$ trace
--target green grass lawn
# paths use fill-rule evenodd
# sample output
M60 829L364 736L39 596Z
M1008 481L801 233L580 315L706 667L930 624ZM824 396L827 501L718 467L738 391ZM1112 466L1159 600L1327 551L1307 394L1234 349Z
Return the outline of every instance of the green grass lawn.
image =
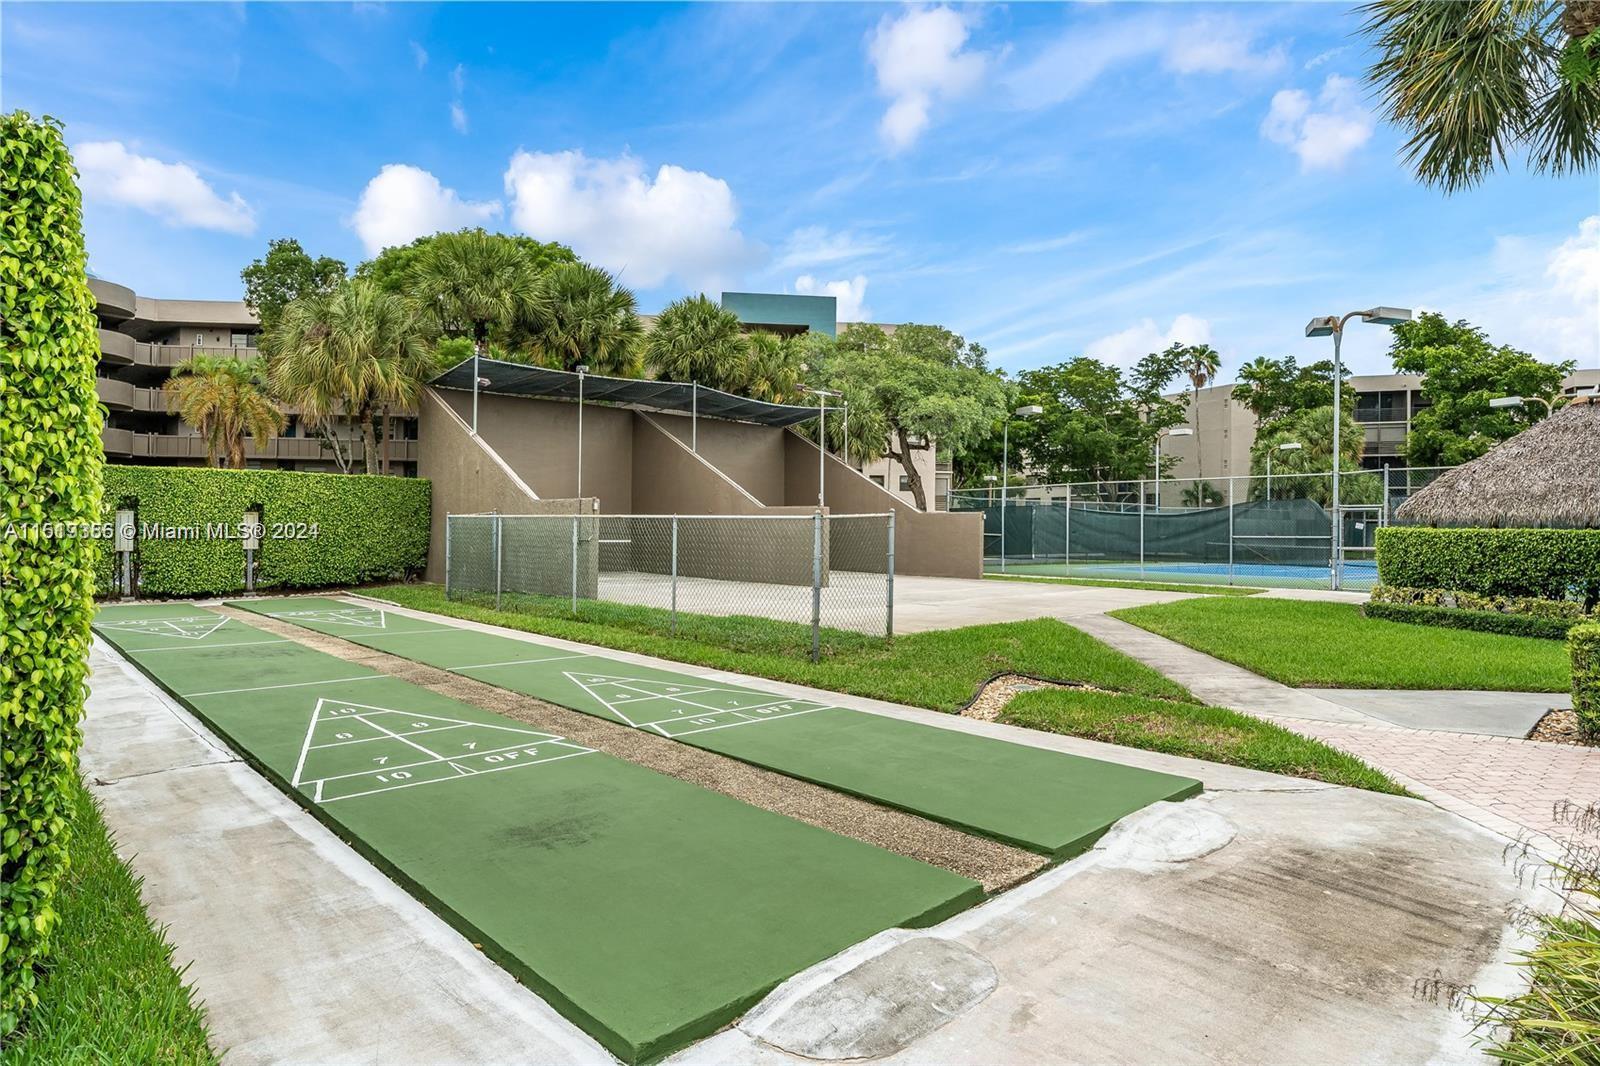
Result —
M1559 641L1433 627L1365 618L1355 604L1281 599L1218 599L1206 598L1113 611L1112 616L1284 683L1297 686L1410 689L1465 689L1556 692L1570 688L1570 662L1565 646Z
M582 618L572 619L567 598L505 596L502 611L489 604L445 599L440 585L406 584L372 589L371 594L411 608L673 660L949 712L962 710L986 681L998 674L1013 673L1107 689L1110 693L1048 691L1026 694L1009 705L1006 720L1024 726L1386 792L1403 791L1382 774L1325 745L1231 711L1201 706L1185 689L1151 669L1082 632L1051 618L904 635L887 645L879 639L841 631L823 631L824 660L811 664L809 626L750 617L725 618L679 614L679 637L671 637L668 611L592 601L581 604Z
M1406 794L1405 790L1380 772L1349 755L1265 721L1224 708L1174 703L1142 697L1081 691L1042 689L1017 695L1001 712L1000 722L1116 744L1392 794Z
M1123 588L1153 591L1175 592L1214 596L1252 596L1261 594L1266 589L1238 586L1136 581L985 573L985 579L992 580Z
M54 953L39 985L39 1005L24 1016L22 1027L5 1043L4 1063L212 1063L218 1061L208 1048L203 1009L195 1004L181 973L173 969L171 947L146 915L139 894L140 882L119 859L98 808L85 788L75 788L70 871L56 905L60 918L54 934Z

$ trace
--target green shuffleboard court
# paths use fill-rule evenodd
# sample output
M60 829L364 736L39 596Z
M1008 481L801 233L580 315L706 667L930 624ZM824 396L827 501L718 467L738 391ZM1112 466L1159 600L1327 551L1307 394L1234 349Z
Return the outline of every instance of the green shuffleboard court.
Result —
M393 611L318 596L240 601L237 606L553 703L644 729L791 776L888 805L1059 859L1085 851L1119 819L1152 803L1187 798L1201 791L1198 781L707 680L693 675L639 666L602 654L574 653L557 646L455 626L440 617L417 618Z
M626 1062L654 1060L729 1023L783 979L888 927L930 925L980 900L983 890L968 879L648 770L194 606L173 604L102 607L95 630L226 739L244 758L521 980ZM415 635L453 640L452 631Z

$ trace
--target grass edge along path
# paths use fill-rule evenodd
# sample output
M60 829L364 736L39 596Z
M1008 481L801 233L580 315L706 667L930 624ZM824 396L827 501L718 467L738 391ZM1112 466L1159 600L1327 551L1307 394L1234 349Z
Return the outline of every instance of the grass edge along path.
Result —
M1324 743L1224 708L1207 708L1178 684L1079 630L1052 619L979 626L896 638L892 646L899 669L922 679L944 669L953 673L939 688L950 692L949 702L922 702L876 684L879 672L850 679L854 652L841 653L814 665L805 659L810 633L806 626L762 620L749 621L800 630L791 659L772 653L756 655L706 643L560 615L566 604L532 597L529 602L548 614L533 614L444 599L439 585L414 584L373 589L363 595L422 611L700 665L949 712L963 711L993 675L1011 673L1114 690L1097 701L1098 693L1045 689L1038 701L1045 707L1087 700L1074 711L1002 722L1126 746L1400 795L1405 790L1376 769ZM1053 644L1058 640L1066 655L1032 660L1033 641L1019 633ZM1105 716L1112 707L1145 723L1139 728L1109 729ZM1217 722L1263 741L1259 743L1218 743ZM975 647L976 669L964 669L950 658L966 646ZM623 610L622 621L656 624L651 609L639 608L642 616ZM1020 644L1011 654L983 648L985 640ZM686 633L697 618L717 624L728 621L680 614ZM1103 663L1131 666L1131 673L1112 676ZM1128 675L1152 682L1135 688L1117 682ZM1207 712L1199 718L1185 715L1185 704ZM1070 655L1069 676L1061 676L1059 663ZM869 654L874 661L885 653L875 641ZM1264 763L1250 762L1250 755L1271 754ZM1164 716L1178 716L1164 725L1154 720ZM941 633L959 637L936 642ZM1196 729L1201 718L1211 724Z
M810 626L745 616L679 615L679 636L672 637L668 610L586 601L580 605L585 617L573 618L567 598L505 595L503 609L471 600L446 600L439 584L416 583L361 589L359 594L403 607L601 647L945 712L959 712L972 700L983 684L999 674L1014 673L1168 699L1194 700L1187 690L1139 661L1058 620L1044 618L907 634L888 642L854 633L823 631L824 657L816 664L809 662Z
M210 727L257 772L624 1062L652 1062L729 1023L789 976L887 928L932 925L982 900L982 887L971 880L588 749L558 755L564 742L505 718L186 603L102 606L95 623L98 634ZM508 763L500 739L471 746L459 740L486 741L483 729L541 737L511 745L532 758ZM455 754L416 761L418 744ZM357 709L384 717L377 726L350 715ZM372 753L398 753L374 770Z
M1282 683L1302 687L1564 692L1570 688L1570 665L1564 646L1558 641L1409 624L1365 617L1357 604L1275 598L1225 599L1207 598L1127 608L1111 612L1111 616Z
M72 789L73 836L69 848L71 865L55 908L59 915L52 958L41 979L39 1005L24 1016L21 1029L8 1037L0 1053L3 1062L21 1064L75 1062L155 1062L177 1064L212 1064L218 1060L209 1048L205 1013L182 969L173 965L173 945L148 916L140 896L142 881L117 854L116 841L93 794L79 781Z
M1037 583L1041 584L1123 588L1137 590L1182 593L1210 596L1255 596L1263 593L1267 590L1259 587L1102 579L999 573L984 573L985 580Z

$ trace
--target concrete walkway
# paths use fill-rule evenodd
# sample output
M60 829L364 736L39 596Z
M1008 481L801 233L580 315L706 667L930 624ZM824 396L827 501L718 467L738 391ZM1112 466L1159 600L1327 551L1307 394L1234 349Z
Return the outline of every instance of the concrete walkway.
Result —
M826 696L867 711L1202 778L1209 791L1197 800L1155 806L1125 820L1092 852L930 930L888 932L794 977L738 1024L678 1056L687 1063L804 1063L874 1056L899 1063L1481 1062L1463 1018L1413 990L1434 975L1490 993L1510 991L1520 974L1507 963L1517 942L1506 917L1515 906L1546 902L1503 861L1504 839L1420 802L860 699ZM605 1061L603 1052L241 763L146 680L96 649L83 764L125 855L145 880L145 899L208 1006L216 1041L235 1062L408 1061L490 1063ZM821 695L803 687L710 671L697 672L776 692Z
M1176 680L1206 702L1265 718L1353 754L1383 771L1415 793L1492 831L1529 840L1547 853L1558 853L1578 835L1554 813L1562 803L1590 803L1600 796L1600 749L1528 741L1515 734L1518 725L1555 706L1571 706L1561 694L1295 689L1103 614L1075 619L1072 624Z

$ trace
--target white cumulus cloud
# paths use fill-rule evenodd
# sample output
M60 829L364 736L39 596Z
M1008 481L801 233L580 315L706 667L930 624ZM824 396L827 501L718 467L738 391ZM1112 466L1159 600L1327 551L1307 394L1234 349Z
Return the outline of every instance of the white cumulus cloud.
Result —
M365 186L350 222L370 256L387 247L408 243L419 236L478 225L499 216L503 208L499 201L469 201L461 199L453 189L445 188L432 173L414 166L403 164L388 164Z
M738 205L729 184L706 173L664 163L651 175L639 159L626 155L613 159L592 159L580 151L542 153L519 150L512 158L503 178L515 227L539 239L568 243L582 258L620 275L624 284L650 289L673 277L686 286L711 291L754 261L755 249L737 227Z
M879 23L868 45L869 59L875 70L879 89L891 102L880 123L880 134L891 149L897 151L910 147L929 125L932 105L936 99L955 99L972 89L982 80L990 58L984 53L965 50L970 30L964 17L947 7L911 8L896 16L885 16Z
M169 225L215 230L242 235L252 234L256 229L254 210L236 191L224 198L187 163L168 163L133 153L118 141L81 143L74 152L82 189L87 197L129 205L153 214Z
M825 281L819 280L810 275L802 275L797 278L794 287L797 294L804 295L831 296L837 300L836 315L839 322L860 322L871 321L873 312L863 303L868 282L864 275L857 274L852 279Z
M1361 101L1357 84L1353 79L1334 74L1328 76L1315 100L1304 90L1286 89L1274 94L1267 115L1260 128L1262 136L1295 152L1304 171L1336 168L1372 137L1376 120Z
M1124 330L1098 338L1086 346L1085 355L1123 367L1131 366L1147 354L1163 350L1174 343L1191 344L1207 344L1211 338L1211 327L1208 320L1187 313L1176 316L1166 330L1162 330L1154 319L1145 318Z

